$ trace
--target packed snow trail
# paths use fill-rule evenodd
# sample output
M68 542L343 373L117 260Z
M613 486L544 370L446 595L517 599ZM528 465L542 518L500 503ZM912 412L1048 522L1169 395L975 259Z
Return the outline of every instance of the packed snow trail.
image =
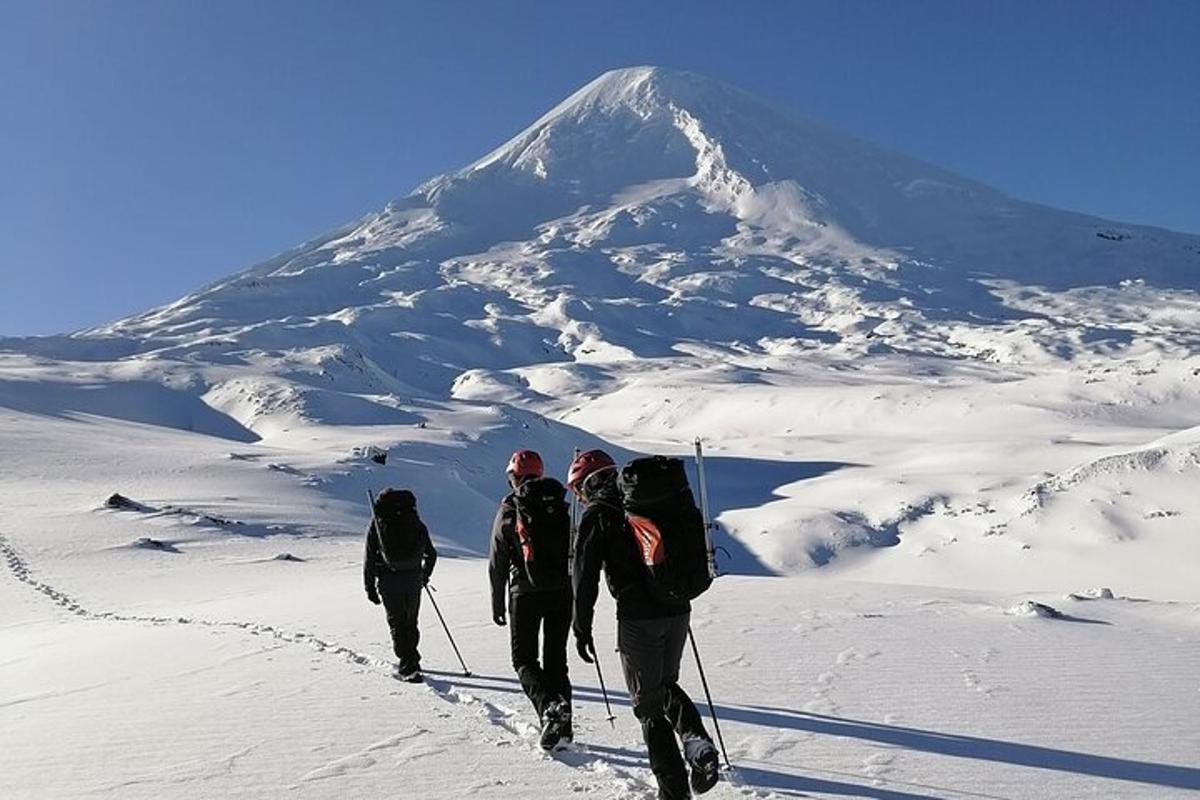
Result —
M19 581L44 595L66 611L84 619L159 625L191 625L210 628L230 628L243 630L255 636L269 636L286 643L306 645L319 652L337 657L359 665L388 669L392 666L390 662L376 659L336 643L326 641L307 633L283 630L268 624L243 621L218 621L182 616L175 617L123 614L115 612L97 612L87 608L71 596L33 577L27 564L4 535L0 533L0 551L11 574Z
M98 612L89 609L70 595L34 577L28 565L4 535L0 533L0 552L11 575L17 580L45 596L61 608L82 619L161 626L177 625L221 629L237 629L255 636L268 636L286 644L305 645L323 654L337 657L356 665L373 668L390 676L393 664L304 632L288 631L272 625L255 622L210 620L184 616L175 617ZM502 729L516 739L498 739L497 744L521 743L531 756L538 755L605 778L619 789L622 797L655 796L652 783L590 751L586 745L575 744L552 754L545 753L537 744L538 727L522 720L520 711L490 702L457 687L453 681L436 677L437 673L429 672L424 683L439 699L455 706L478 709L477 716L486 720L491 726ZM395 737L366 750L305 774L299 781L308 782L342 774L356 762L366 758L365 753L389 748L405 737ZM581 791L582 785L577 782L572 791Z

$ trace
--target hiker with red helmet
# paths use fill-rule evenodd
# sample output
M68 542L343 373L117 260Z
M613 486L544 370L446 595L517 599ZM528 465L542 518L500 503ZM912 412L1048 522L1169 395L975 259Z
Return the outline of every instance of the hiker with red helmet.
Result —
M502 501L493 525L489 563L493 622L500 626L509 625L512 665L541 722L541 747L550 750L573 739L571 700L572 690L568 675L566 648L571 621L572 605L569 570L570 516L563 485L553 478L545 477L542 459L538 453L525 449L514 452L505 471L511 491ZM541 658L539 662L539 633L541 640Z
M719 762L715 747L692 700L678 684L680 665L689 627L690 602L668 600L652 592L647 579L646 568L626 514L615 461L603 450L591 450L578 455L570 466L567 484L586 505L578 526L572 566L574 598L574 635L579 656L590 664L596 657L593 635L594 606L598 597L601 568L617 607L617 645L634 713L643 729L650 765L659 786L658 800L680 800L709 791L718 780ZM683 744L682 755L677 737Z

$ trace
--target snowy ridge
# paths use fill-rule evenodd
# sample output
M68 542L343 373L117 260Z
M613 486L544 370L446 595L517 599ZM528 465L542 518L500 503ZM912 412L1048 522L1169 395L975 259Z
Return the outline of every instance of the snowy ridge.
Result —
M1200 428L1195 428L1170 436L1171 445L1152 445L1132 451L1104 457L1039 482L1026 493L1030 503L1028 514L1044 508L1052 495L1069 492L1077 486L1111 477L1133 473L1149 473L1161 476L1165 473L1181 474L1200 470Z

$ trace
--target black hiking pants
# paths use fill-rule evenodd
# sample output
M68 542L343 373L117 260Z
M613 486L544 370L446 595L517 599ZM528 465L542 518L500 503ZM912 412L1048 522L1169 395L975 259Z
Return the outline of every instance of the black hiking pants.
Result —
M418 650L420 635L418 623L423 583L420 572L416 570L413 574L401 573L380 576L378 580L378 592L385 608L398 670L402 674L420 670L420 656Z
M682 741L686 752L690 742L712 743L694 703L678 684L680 665L688 635L690 613L672 617L641 620L619 620L617 636L622 665L635 716L641 723L651 766L659 786L659 797L665 800L690 797L686 767L676 736Z
M534 706L540 719L549 703L561 699L571 706L572 688L569 680L566 649L572 618L572 594L569 588L554 591L513 593L509 598L509 617L512 663L522 687ZM541 659L539 664L539 632L541 636Z

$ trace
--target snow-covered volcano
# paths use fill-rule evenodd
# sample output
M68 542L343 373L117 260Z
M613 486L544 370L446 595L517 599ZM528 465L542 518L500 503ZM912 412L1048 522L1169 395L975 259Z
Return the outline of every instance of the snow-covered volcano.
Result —
M980 493L1006 486L1017 497L1053 472L1078 466L1071 448L1030 452L1028 436L1094 439L1064 423L1166 404L1172 411L1119 444L1143 445L1199 421L1182 410L1195 395L1186 364L1200 344L1200 237L1113 222L1026 203L928 164L878 148L708 78L648 66L606 72L508 142L464 169L434 178L382 210L161 308L66 337L0 341L27 377L0 383L0 400L16 410L51 407L277 444L298 429L347 430L422 452L434 427L464 438L468 452L434 450L441 469L403 478L434 492L448 480L473 499L446 513L456 528L474 528L488 512L503 451L543 427L541 446L562 455L593 433L631 449L681 450L702 435L716 451L756 461L714 491L727 501L724 522L760 565L787 571L830 562L849 545L896 543L904 531L956 503L993 502ZM1168 384L1101 394L1099 372L1124 362L1172 364ZM58 361L75 362L73 380L32 397L27 373L55 374ZM911 457L937 464L938 479L911 488L901 478ZM456 537L467 550L480 548L480 534ZM862 435L867 452L838 437ZM482 447L479 430L501 430Z
M162 308L77 335L78 352L172 356L345 346L410 385L439 393L466 368L510 368L553 360L589 361L670 355L691 343L740 353L800 351L830 343L849 353L894 350L960 356L980 355L962 326L983 323L1002 337L1014 358L1080 348L1077 337L1112 342L1133 332L1119 307L1080 328L1061 329L1045 290L1124 285L1136 301L1140 282L1171 289L1200 289L1200 237L1112 222L1017 201L971 180L862 142L707 78L649 67L606 72L501 147L461 171L434 178L387 208ZM1172 331L1190 343L1190 317Z
M735 772L705 798L1170 798L1195 797L1200 524L1200 238L1043 208L864 143L699 76L641 67L604 74L478 163L431 181L381 211L159 309L70 336L0 341L0 797L332 798L410 795L435 800L581 797L650 800L657 795L612 649L614 612L605 596L594 631L616 718L610 724L593 668L572 660L577 745L551 757L537 747L538 719L516 689L506 631L492 625L485 551L509 453L532 446L560 476L574 447L687 455L701 436L724 576L694 604L692 620ZM427 687L394 682L382 614L361 595L366 488L409 486L442 554L435 576L440 614L421 613ZM442 612L474 674L464 678L438 620ZM701 684L688 658L681 679L698 699Z

